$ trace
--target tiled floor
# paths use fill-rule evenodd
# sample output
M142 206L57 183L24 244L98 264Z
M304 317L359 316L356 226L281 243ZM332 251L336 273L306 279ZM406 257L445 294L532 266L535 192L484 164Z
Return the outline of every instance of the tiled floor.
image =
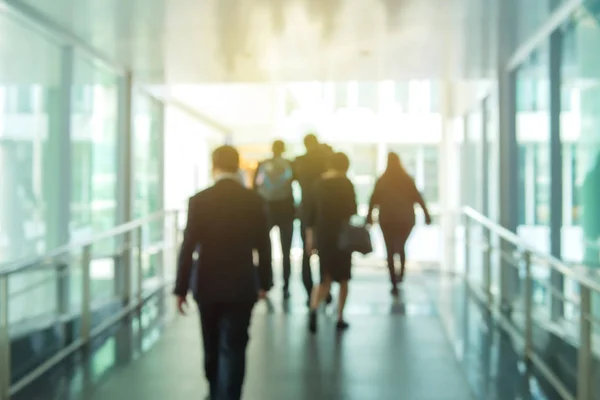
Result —
M244 400L315 400L319 399L362 400L467 400L472 398L465 378L459 366L430 300L421 277L413 275L409 278L400 301L392 301L384 270L364 269L356 273L352 285L348 308L348 320L352 325L349 331L341 335L335 334L332 310L326 310L321 317L321 328L316 336L309 335L306 328L306 298L301 286L294 286L294 296L289 304L284 304L275 290L270 304L258 304L253 317ZM96 400L142 399L146 400L185 399L202 399L207 392L207 385L203 377L199 327L196 315L177 317L152 349L130 364L123 367L98 387L92 398Z

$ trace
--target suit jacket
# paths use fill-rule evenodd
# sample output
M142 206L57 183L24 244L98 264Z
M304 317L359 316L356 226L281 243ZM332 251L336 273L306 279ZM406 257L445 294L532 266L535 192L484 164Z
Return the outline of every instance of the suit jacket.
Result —
M232 179L223 179L211 187L192 197L189 202L188 219L180 255L175 291L176 295L185 296L191 288L197 301L207 303L250 303L256 301L259 289L269 290L272 285L271 247L267 217L263 201L257 193L244 187ZM194 275L194 281L190 282L194 263L193 256L198 251L197 269ZM255 265L253 254L254 249L258 252L258 270Z

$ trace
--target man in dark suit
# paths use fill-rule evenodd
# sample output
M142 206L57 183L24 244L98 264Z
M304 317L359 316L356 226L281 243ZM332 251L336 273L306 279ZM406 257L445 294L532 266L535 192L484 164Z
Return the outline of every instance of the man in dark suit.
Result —
M240 400L245 372L245 356L252 309L258 298L264 298L272 285L271 247L269 235L269 226L263 201L257 193L242 186L238 180L239 154L232 146L224 146L215 150L212 157L215 185L194 196L189 200L188 219L181 250L175 292L179 312L185 315L186 297L190 288L199 307L203 338L206 376L210 385L210 399L215 400ZM198 252L198 260L193 282L191 282L194 252ZM258 270L254 264L253 251L258 251Z

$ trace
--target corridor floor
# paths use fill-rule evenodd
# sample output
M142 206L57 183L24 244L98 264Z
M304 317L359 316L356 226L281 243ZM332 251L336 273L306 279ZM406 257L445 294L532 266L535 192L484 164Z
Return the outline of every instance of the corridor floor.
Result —
M410 275L399 300L391 299L385 273L382 269L357 268L351 287L347 316L352 327L340 336L334 329L335 319L333 305L320 314L320 330L314 337L306 329L306 298L303 288L298 284L293 287L293 295L288 304L284 303L277 288L273 290L269 304L262 302L254 311L248 355L248 367L243 399L251 400L306 400L329 399L354 400L467 400L472 398L464 376L457 362L432 303L418 273ZM92 399L99 400L142 399L147 400L188 399L204 399L207 393L207 384L203 375L199 327L196 313L191 310L187 317L175 317L160 339L151 349L110 377L95 390Z

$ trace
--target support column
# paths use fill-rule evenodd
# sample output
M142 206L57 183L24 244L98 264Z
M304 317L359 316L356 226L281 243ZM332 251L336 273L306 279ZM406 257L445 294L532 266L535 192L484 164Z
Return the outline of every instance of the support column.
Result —
M499 124L499 161L500 165L499 174L500 188L499 192L500 218L501 225L516 233L518 221L518 200L519 196L518 173L518 150L516 132L516 71L508 71L506 67L512 48L512 32L506 28L513 19L514 14L511 3L507 1L497 1L498 11L498 55L497 60L498 82ZM504 259L500 258L499 262L501 267L500 293L504 310L510 310L518 292L519 278L517 270L507 263ZM501 246L503 251L510 254L515 248L503 241Z
M116 225L126 223L132 219L132 201L134 165L134 153L132 136L133 132L132 126L133 102L132 73L128 72L119 78L118 85L118 143L117 147L118 157L117 200ZM114 261L114 290L116 295L122 299L124 304L128 304L130 300L131 288L131 270L132 256L131 247L133 243L132 233L128 233L116 240L117 255Z
M447 80L442 83L440 93L442 136L439 148L439 158L438 165L440 209L441 216L440 223L443 235L443 259L441 264L441 268L446 271L455 272L456 262L456 228L459 220L456 214L459 210L460 205L455 194L460 190L455 184L460 181L456 173L455 162L455 153L457 149L455 145L452 116L453 112L453 97L452 84Z
M133 134L133 105L132 76L131 72L127 72L126 74L119 78L118 85L119 89L118 122L118 127L119 137L117 150L119 166L118 165L117 194L117 225L125 223L131 220L132 216L132 201L134 165L133 159L134 153L132 136Z
M561 85L562 77L561 71L562 49L562 30L557 30L550 36L550 58L549 62L550 92L550 182L551 189L550 202L550 245L551 255L561 260L562 227L563 219L563 157L561 137ZM555 320L563 316L564 310L564 302L556 296L551 296L551 317ZM552 269L551 278L551 284L559 293L563 293L564 285L564 278L560 272Z
M48 89L46 96L48 111L48 133L46 141L44 156L43 187L43 196L47 205L46 218L46 242L48 250L67 244L70 239L69 225L71 218L72 159L72 127L71 123L72 111L72 100L74 57L74 51L72 47L66 46L61 49L61 68L59 85ZM70 309L70 282L69 265L66 261L57 266L57 310L59 315L65 315Z

